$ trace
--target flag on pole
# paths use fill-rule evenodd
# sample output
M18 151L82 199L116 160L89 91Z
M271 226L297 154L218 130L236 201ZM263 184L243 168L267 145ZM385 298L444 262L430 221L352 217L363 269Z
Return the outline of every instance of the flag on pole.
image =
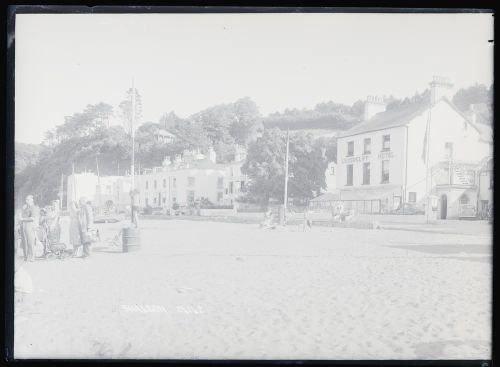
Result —
M422 159L425 164L426 161L427 149L427 145L428 133L429 125L427 122L425 133L423 142Z
M427 118L426 128L424 136L423 145L422 156L422 160L425 164L426 163L428 146L429 133L431 116L431 111L429 108L428 120Z

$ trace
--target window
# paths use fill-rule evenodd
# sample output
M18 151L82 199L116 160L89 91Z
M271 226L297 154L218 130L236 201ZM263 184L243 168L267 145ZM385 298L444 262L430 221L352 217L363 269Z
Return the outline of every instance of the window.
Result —
M353 185L353 165L351 164L346 166L347 170L347 181L346 185L349 186Z
M445 145L445 158L448 159L452 159L453 155L453 143L449 142L446 142Z
M217 196L217 200L220 201L222 200L223 196L223 192L218 192Z
M148 206L149 204L148 198L145 198L145 205Z
M409 196L408 201L411 203L416 203L416 192L409 192Z
M166 198L164 196L162 200L163 204L167 203L166 202Z
M463 194L460 198L460 204L468 204L469 202L469 197L465 194Z
M382 160L382 172L381 183L389 183L389 160Z
M188 186L194 186L195 184L195 177L188 177Z
M176 187L176 178L173 178L172 185L175 189Z
M106 188L106 190L107 194L111 194L112 193L112 189L111 185L107 185Z
M382 151L389 151L390 149L390 135L383 135L382 140Z
M224 181L223 177L218 177L217 183L217 187L218 189L222 189L224 185Z
M335 175L335 168L336 167L332 166L330 168L330 173L331 175Z
M158 181L154 180L154 189L157 189L157 182Z
M163 188L166 188L166 179L163 179Z
M347 150L347 156L353 156L354 154L354 141L350 141L349 143L348 141Z
M145 185L146 191L149 187L149 182L147 181L145 181Z
M364 154L370 154L371 152L371 138L365 138L364 141Z
M369 185L370 183L370 163L363 163L363 184L365 185Z
M195 193L193 190L189 190L188 192L187 190L187 200L188 202L192 202L194 201Z
M156 206L156 196L153 200L153 202Z
M241 181L241 185L240 189L243 190L245 187L245 182L243 181Z
M229 193L231 193L232 195L233 191L233 182L229 182Z

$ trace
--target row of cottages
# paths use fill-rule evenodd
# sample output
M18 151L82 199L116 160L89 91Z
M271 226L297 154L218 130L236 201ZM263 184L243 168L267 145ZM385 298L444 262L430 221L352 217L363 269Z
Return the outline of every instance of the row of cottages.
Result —
M172 161L167 157L162 166L144 170L143 174L137 178L137 185L140 195L140 205L144 207L149 206L156 208L170 208L176 203L181 206L189 205L198 200L207 199L213 204L226 205L235 205L237 198L246 185L247 177L241 173L241 168L245 159L245 151L238 146L233 162L222 164L217 163L216 154L214 150L210 148L207 154L203 154L199 151L186 151Z
M431 96L429 100L394 109L386 109L386 103L381 99L372 97L366 102L364 121L339 135L337 143L337 162L330 163L325 173L329 193L313 200L311 204L317 207L330 207L341 201L345 207L354 209L357 213L380 213L389 212L412 205L425 211L427 192L437 198L437 219L458 218L464 205L473 205L476 211L484 209L492 203L493 178L492 173L492 152L493 148L492 131L488 125L477 121L477 115L473 109L467 114L463 114L450 102L449 95L451 84L442 78L435 78L431 83Z

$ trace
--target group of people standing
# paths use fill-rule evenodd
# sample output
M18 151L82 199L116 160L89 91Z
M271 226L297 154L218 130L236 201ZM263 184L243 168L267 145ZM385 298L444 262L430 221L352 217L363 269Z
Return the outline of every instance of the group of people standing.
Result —
M16 215L17 232L25 261L35 261L35 247L38 241L43 245L43 257L47 256L52 250L52 246L61 244L61 233L69 233L68 244L72 246L73 250L73 256L78 256L80 249L82 249L82 253L81 257L85 258L90 255L90 245L94 240L95 232L92 207L85 197L80 198L79 202L71 202L69 208L70 215L69 224L60 222L60 205L59 200L52 201L51 205L40 210L38 206L35 204L33 195L28 195L22 208ZM63 226L69 226L69 228L63 228Z

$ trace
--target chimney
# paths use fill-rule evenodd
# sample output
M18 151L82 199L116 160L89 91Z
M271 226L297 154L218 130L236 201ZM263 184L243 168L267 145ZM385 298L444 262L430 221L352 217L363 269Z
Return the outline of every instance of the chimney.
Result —
M432 81L430 82L431 92L431 103L434 104L444 97L450 100L451 96L451 89L453 85L448 78L441 76L434 76Z
M365 121L370 119L375 115L386 110L387 103L385 102L383 98L376 96L368 96L364 107L364 119Z

